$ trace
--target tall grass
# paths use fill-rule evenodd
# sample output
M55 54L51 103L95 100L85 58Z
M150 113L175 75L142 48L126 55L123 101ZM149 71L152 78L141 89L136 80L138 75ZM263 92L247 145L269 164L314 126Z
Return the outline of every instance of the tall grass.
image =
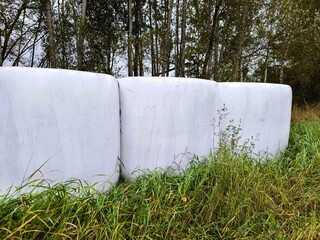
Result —
M254 162L244 153L235 153L226 147L200 162L195 158L183 175L174 176L168 172L163 173L159 172L140 177L131 182L122 182L115 186L108 192L99 192L77 180L56 184L49 182L38 183L38 187L42 187L42 191L19 195L12 193L0 197L0 235L2 239L320 239L320 122L308 121L298 121L292 124L290 142L288 149L281 158L267 161Z
M310 121L320 121L320 103L317 104L300 106L294 105L292 111L292 120L293 122Z

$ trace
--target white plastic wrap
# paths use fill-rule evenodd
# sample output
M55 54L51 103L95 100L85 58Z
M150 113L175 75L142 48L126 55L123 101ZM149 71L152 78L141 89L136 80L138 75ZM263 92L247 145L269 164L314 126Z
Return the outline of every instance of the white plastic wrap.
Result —
M19 184L43 165L33 178L46 178L56 180L78 178L93 183L104 181L117 182L119 175L118 157L120 152L119 92L117 82L112 76L100 74L62 70L22 68L0 68L0 193L10 186ZM254 83L218 83L199 79L144 77L119 79L121 110L121 165L125 177L130 178L139 175L146 170L165 169L169 166L182 171L194 155L201 156L207 155L211 149L219 147L217 136L222 133L231 125L241 130L236 137L240 137L238 144L243 145L247 140L254 145L253 153L257 154L267 152L272 155L284 150L288 143L290 124L292 94L290 86L282 85Z
M0 193L12 185L19 185L21 181L29 176L44 163L44 166L35 174L34 179L41 178L56 180L65 180L69 178L78 178L93 183L104 181L116 182L119 176L118 165L118 158L120 150L119 92L117 82L112 76L92 73L65 70L18 68L0 68Z
M178 170L183 170L189 162L194 153L199 156L207 155L213 147L214 133L212 121L216 114L217 96L217 82L196 79L176 78L146 77L140 78L138 77L128 78L119 79L121 110L121 158L124 176L130 178L141 174L141 170L154 170L158 168L165 169L168 167L178 167Z
M288 143L290 127L292 92L290 87L286 85L257 83L219 83L219 104L218 109L226 108L224 113L228 113L222 120L220 127L220 132L223 132L229 125L233 125L240 130L239 135L234 138L240 137L238 145L244 145L247 140L250 140L246 145L254 144L253 152L255 156L267 153L274 156L285 149ZM218 148L218 141L215 142L216 146Z

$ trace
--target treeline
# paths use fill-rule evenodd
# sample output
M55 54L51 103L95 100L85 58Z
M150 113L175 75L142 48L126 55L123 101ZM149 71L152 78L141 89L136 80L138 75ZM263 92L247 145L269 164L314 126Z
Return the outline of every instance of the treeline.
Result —
M63 68L107 73L115 75L141 76L145 75L166 76L198 77L220 81L254 81L290 84L293 88L295 101L299 103L320 101L320 0L138 0L0 0L0 65Z

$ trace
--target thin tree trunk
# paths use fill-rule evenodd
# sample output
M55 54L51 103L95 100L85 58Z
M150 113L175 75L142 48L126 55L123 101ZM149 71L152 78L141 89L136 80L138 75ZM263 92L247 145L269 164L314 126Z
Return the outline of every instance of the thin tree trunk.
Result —
M139 44L139 50L140 50L138 54L139 54L139 75L142 76L144 75L143 56L143 42L141 34L141 29L143 22L143 15L144 17L143 11L143 7L141 2L139 1L138 11L139 11Z
M279 83L282 84L283 84L284 74L284 70L283 65L281 65L280 70Z
M267 49L267 55L265 60L265 64L264 79L264 83L268 82L267 81L268 75L268 66L269 56L269 52Z
M181 73L180 68L180 45L179 41L180 41L179 35L180 17L180 11L179 13L180 7L180 2L181 1L177 0L176 7L176 16L175 33L175 37L176 35L175 42L175 75L176 77L180 77Z
M2 58L3 60L2 55L3 57L2 52L3 51L2 48L3 48L2 45L1 36L0 39L0 66L4 65L3 64Z
M219 74L219 42L217 41L218 37L216 35L216 38L214 46L214 78L213 80L218 82L220 81Z
M148 1L149 7L149 19L150 35L150 39L151 57L151 66L152 76L155 76L156 74L156 65L155 58L154 35L154 31L152 17L152 7L151 0Z
M243 59L241 56L240 61L240 82L244 82L243 66Z
M56 56L55 39L55 35L53 25L53 21L51 5L51 0L47 0L46 3L46 7L47 23L49 39L49 46L50 64L51 68L55 68L57 67Z
M14 48L16 43L10 47L9 46L10 39L14 29L22 13L27 7L27 2L23 2L23 3L19 8L11 24L5 28L3 32L4 36L4 39L3 44L0 39L0 55L0 66L2 66L5 59L7 58L11 51L9 50Z
M236 81L240 80L240 82L242 82L244 81L243 72L243 55L242 57L243 53L243 35L244 34L240 33L239 47L238 52L237 61L236 65L237 63L237 70L236 74L237 78L235 79Z
M133 28L134 42L134 51L133 64L133 68L134 76L138 76L139 74L139 61L140 45L139 41L140 41L139 37L140 26L141 28L140 24L139 19L140 21L139 14L140 4L140 0L135 0L134 9L133 11L134 15L134 24Z
M160 67L159 46L159 28L157 19L155 19L155 62L156 70L155 75L158 76L159 76L160 72Z
M133 76L132 56L132 0L128 0L128 76Z
M216 49L218 49L220 43L220 48L219 53L217 70L215 71L214 78L215 81L220 82L224 79L225 73L225 67L223 63L225 50L226 50L227 40L227 34L229 27L231 23L230 16L227 16L224 27L222 30L222 35L220 39L219 43L216 43Z
M32 50L31 65L29 66L33 67L34 65L35 52L36 52L35 50L38 39L38 35L40 30L42 20L41 16L39 20L38 19L38 24L35 35L32 47Z
M171 33L170 35L171 30L172 14L173 4L173 0L169 0L168 8L167 9L166 28L166 33L164 37L164 47L163 54L162 67L162 71L161 75L164 76L168 76L170 68L170 61L171 43Z
M241 16L241 27L240 31L239 48L238 56L239 60L239 68L240 82L244 82L243 65L243 53L245 38L245 32L246 28L245 26L248 13L249 10L247 5L244 4Z
M78 64L78 70L85 70L83 69L84 51L84 42L85 26L86 16L87 4L87 0L82 0L82 8L80 22L79 33L77 45L77 55L78 61L77 66Z
M284 68L285 64L284 61L285 63L284 59L286 58L288 50L288 48L286 48L285 51L285 53L283 57L285 58L281 59L280 66L280 72L279 79L279 83L282 84L284 83Z
M208 68L210 62L212 58L214 42L215 41L216 31L218 31L218 27L220 11L222 3L222 0L217 0L215 6L211 28L209 40L207 51L205 55L205 57L202 74L201 73L201 77L205 79L209 79L210 77L210 72Z
M185 58L186 40L186 16L187 4L187 0L183 0L182 7L182 11L181 28L181 37L180 54L180 70L181 76L185 77Z
M62 68L67 69L69 64L68 57L69 54L67 52L67 41L65 37L66 36L61 36L59 42L60 40L60 49L61 53L60 55L62 59L60 63ZM58 6L60 23L61 27L59 28L61 28L60 32L66 32L67 30L66 25L67 27L67 17L65 13L65 0L62 0L60 5L62 6L60 8L58 4ZM73 5L73 18L76 19L78 15L78 13L76 10L76 6ZM78 58L78 48L79 44L78 37L76 38L77 56ZM75 28L78 30L80 27L77 25L75 25ZM59 5L59 0L58 3Z
M21 38L19 42L17 57L14 63L14 66L19 66L20 61L22 53L21 50L22 52L22 40L23 42L22 36L24 35L23 31L23 27L25 23L26 13L26 9L24 9L23 14L23 19L20 29L20 34Z

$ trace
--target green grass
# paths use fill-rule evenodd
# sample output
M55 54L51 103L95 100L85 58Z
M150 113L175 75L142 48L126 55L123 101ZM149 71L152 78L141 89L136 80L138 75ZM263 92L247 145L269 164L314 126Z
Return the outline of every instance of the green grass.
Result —
M99 192L74 179L62 184L56 184L46 181L42 182L42 192L21 195L10 193L0 198L0 239L320 239L320 122L301 121L292 124L289 148L281 158L262 162L253 162L244 154L236 154L224 148L200 163L195 160L184 174L177 176L167 173L154 173L139 178L132 182L122 182L106 193Z

